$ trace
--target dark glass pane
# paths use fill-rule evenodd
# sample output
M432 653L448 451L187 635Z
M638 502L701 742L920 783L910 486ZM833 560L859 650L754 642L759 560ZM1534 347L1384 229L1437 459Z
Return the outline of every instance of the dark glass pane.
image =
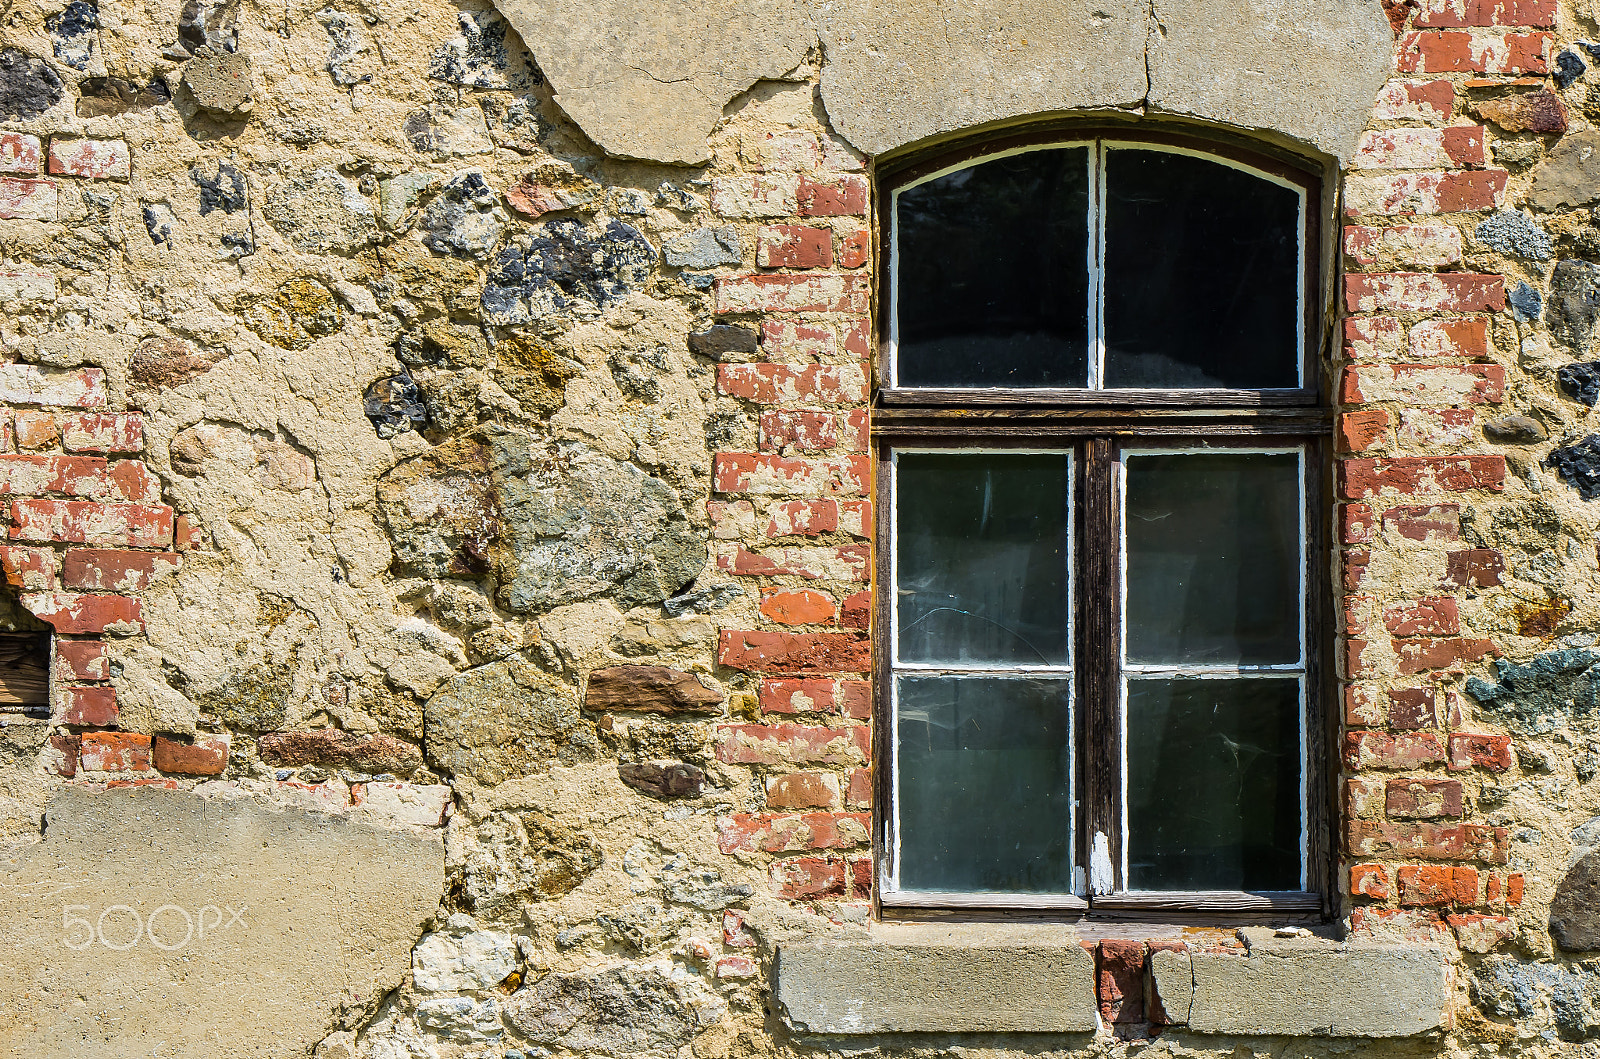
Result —
M1299 195L1296 191L1211 160L1151 150L1114 149L1107 152L1105 242L1105 387L1297 387L1298 286L1301 263L1299 247Z
M982 677L900 677L897 681L900 888L907 890L1071 893L1071 815L1070 680L1012 679Z
M1068 455L947 454L899 453L896 460L896 595L899 661L904 662L1040 664L1061 665L1069 663L1068 582L1071 460Z
M1084 387L1087 379L1088 247L1088 148L1039 150L978 164L901 191L896 198L898 384L909 387Z
M1300 692L1297 678L1238 679L1136 678L1127 681L1128 887L1135 890L1297 890L1301 888L1301 791Z
M1154 664L1292 664L1300 661L1302 526L1299 458L1296 454L1216 453L1129 455L1126 461L1124 533L1126 544L1126 648L1128 662Z

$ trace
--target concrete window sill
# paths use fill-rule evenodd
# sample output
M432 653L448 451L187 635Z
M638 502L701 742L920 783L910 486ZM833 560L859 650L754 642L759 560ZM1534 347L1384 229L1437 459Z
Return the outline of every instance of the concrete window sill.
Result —
M866 940L810 941L779 946L773 994L783 1018L797 1032L830 1035L913 1033L1089 1033L1101 1030L1093 940L1068 925L876 924ZM1391 1038L1427 1033L1442 1026L1447 999L1447 966L1443 950L1429 946L1271 938L1270 931L1250 931L1246 950L1210 951L1200 948L1152 952L1147 965L1152 994L1173 1029L1203 1034Z

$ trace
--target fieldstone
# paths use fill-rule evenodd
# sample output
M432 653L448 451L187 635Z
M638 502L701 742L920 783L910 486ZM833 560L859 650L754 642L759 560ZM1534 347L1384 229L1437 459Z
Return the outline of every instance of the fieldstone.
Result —
M494 148L482 110L475 106L455 108L439 104L430 104L407 116L402 126L402 132L415 150L443 156L463 157L491 152Z
M152 244L156 246L172 246L174 234L178 226L177 217L166 203L152 203L142 207L141 216Z
M646 281L656 266L656 252L643 235L627 224L612 219L601 228L564 218L543 223L524 245L507 245L496 255L482 295L483 311L488 322L501 326L532 323L555 315L592 316L622 301L630 290Z
M1549 260L1554 254L1553 243L1549 235L1534 223L1530 215L1521 211L1503 210L1492 214L1477 226L1473 234L1483 244L1506 253L1538 261Z
M417 226L424 234L423 241L430 249L464 259L486 259L500 237L508 218L480 170L473 170L458 174L445 183L417 220Z
M176 337L156 336L143 340L130 361L129 382L134 391L157 392L175 387L210 370L225 356L225 351L216 348L202 352L189 343Z
M1566 364L1557 369L1558 384L1564 393L1583 404L1593 407L1600 401L1600 362Z
M264 340L280 348L291 349L305 349L319 339L335 333L343 326L345 314L332 291L314 278L294 277L282 284L267 296L247 303L244 316L247 326Z
M236 24L238 5L230 0L185 0L179 12L178 27L178 39L182 48L193 55L206 48L216 52L232 52L236 50L237 36Z
M1502 139L1494 142L1491 147L1495 163L1508 168L1517 169L1531 165L1539 160L1543 152L1543 145L1537 140L1518 140Z
M438 174L424 171L411 171L384 180L379 183L379 219L384 228L395 231L405 231L411 226L408 218L417 202L426 194L444 183L445 178Z
M1547 457L1546 465L1555 470L1566 483L1577 491L1580 497L1586 501L1600 499L1600 435L1590 435L1575 443L1552 450Z
M700 797L705 779L704 773L694 766L681 762L676 762L664 765L646 762L642 763L620 763L618 767L619 778L626 785L654 797L665 799Z
M459 892L466 906L477 916L497 919L517 915L530 903L560 898L576 889L605 862L603 850L591 835L566 826L537 811L500 811L468 830L459 832Z
M236 52L216 51L209 55L203 55L190 60L183 68L183 83L191 93L196 103L207 110L224 115L232 115L248 111L252 106L253 78L252 64L248 55Z
M444 851L440 834L386 830L337 816L263 805L247 797L211 800L188 793L151 788L95 791L69 788L58 791L44 810L48 825L36 842L0 859L0 952L0 1053L17 1056L231 1056L268 1058L306 1054L333 1029L341 1006L372 1004L400 985L423 926L437 909L444 884ZM220 1026L228 1027L227 1042L219 1045Z
M556 104L608 155L695 166L710 160L707 137L723 116L725 105L760 80L781 77L802 63L816 39L803 0L712 0L699 4L640 4L611 0L502 0L497 6L538 59L539 66L555 91Z
M1574 259L1557 262L1550 283L1550 301L1548 327L1552 335L1571 348L1582 350L1593 336L1596 322L1600 317L1600 265Z
M1557 886L1550 907L1549 917L1550 931L1558 946L1565 951L1580 952L1600 949L1600 852L1591 851L1579 857L1567 871Z
M262 733L256 740L258 754L266 764L293 767L312 765L332 769L351 769L375 775L388 773L407 777L423 765L421 754L416 746L385 734L363 736L336 729L320 729L311 731Z
M565 387L570 380L580 374L581 368L530 336L517 334L499 343L494 349L495 381L516 400L525 413L548 418L566 403Z
M243 213L247 208L248 202L246 181L241 171L224 161L218 161L214 176L197 167L191 168L189 174L191 181L199 191L199 213L203 217L219 209L225 214Z
M100 26L98 6L93 0L71 0L63 9L45 19L45 28L51 39L55 57L75 69L87 70L94 58Z
M43 61L32 57L19 49L8 47L0 51L0 118L8 120L32 120L58 103L63 93L63 84L58 75Z
M747 597L746 591L737 585L721 584L700 588L662 601L662 607L670 617L679 617L695 614L708 614Z
M165 83L154 77L145 85L139 86L121 77L87 77L79 86L79 98L75 109L79 117L116 116L133 112L139 112L171 103L171 94Z
M262 211L269 222L297 249L309 252L351 252L373 242L378 235L376 218L370 205L353 184L329 168L323 167L279 185L267 197Z
M1590 130L1562 138L1533 171L1533 184L1525 200L1535 208L1546 211L1587 205L1600 199L1600 131Z
M573 689L520 653L461 673L446 681L423 705L425 741L428 757L454 773L490 786L547 770L553 764L572 764L593 759L597 742L592 724L581 716Z
M1508 132L1566 133L1569 117L1566 108L1555 94L1545 89L1534 92L1495 97L1475 104L1470 109L1475 116L1493 123Z
M1464 689L1495 722L1521 734L1538 735L1592 719L1600 707L1600 673L1595 667L1600 664L1600 653L1574 648L1566 648L1536 655L1529 663L1519 665L1500 658L1494 661L1495 679L1493 683L1478 677L1469 678Z
M688 337L688 346L691 352L714 359L743 359L759 352L758 335L748 328L737 325L717 324L703 332L691 333Z
M1528 963L1519 958L1504 956L1491 958L1480 963L1470 980L1472 998L1487 1013L1514 1020L1547 1036L1571 1042L1580 1042L1594 1037L1600 1025L1600 964L1593 960L1571 965L1551 962Z
M1535 322L1540 318L1542 311L1542 298L1538 290L1523 281L1507 292L1506 299L1513 312L1514 317L1525 322Z
M481 930L453 931L429 933L419 941L412 953L413 978L418 989L427 992L446 992L492 989L518 969L519 962L515 941L509 934Z
M498 1003L492 997L478 1002L464 997L435 997L418 1002L415 1011L417 1022L425 1030L444 1039L459 1042L475 1042L503 1034Z
M456 438L399 465L380 478L376 495L399 569L430 578L477 578L492 569L501 537L502 515L492 476L493 452L480 438Z
M724 265L738 265L743 260L738 233L732 226L719 228L697 228L663 245L663 258L669 266L701 269Z
M581 211L593 211L604 199L604 189L597 183L558 163L547 163L523 175L519 182L507 189L506 198L513 209L534 219L548 213L568 210Z
M366 388L363 397L363 410L379 437L388 438L410 431L420 432L427 427L429 418L416 383L409 373L402 373L377 379Z
M494 144L527 155L540 153L542 144L555 125L541 110L539 100L531 95L481 94L479 98L488 133ZM538 74L536 67L532 73Z
M427 77L470 88L501 90L524 87L535 82L522 61L513 62L513 50L507 43L508 25L498 12L489 10L476 12L457 12L460 34L436 48L430 59Z
M653 966L622 965L594 973L548 974L530 983L503 1003L505 1018L519 1034L537 1044L577 1053L596 1053L612 1056L645 1056L669 1059L704 1029L718 1022L727 1006L702 987L669 977Z
M1531 417L1522 415L1512 415L1497 418L1484 423L1484 433L1489 440L1501 444L1531 444L1546 440L1549 432L1539 421Z
M1587 66L1576 53L1569 49L1562 51L1556 56L1552 78L1558 89L1565 90L1580 78L1587 71Z
M715 713L721 711L722 696L704 686L694 675L659 666L637 665L620 665L592 671L588 681L585 709L598 712L605 711L645 712L672 715L683 713Z

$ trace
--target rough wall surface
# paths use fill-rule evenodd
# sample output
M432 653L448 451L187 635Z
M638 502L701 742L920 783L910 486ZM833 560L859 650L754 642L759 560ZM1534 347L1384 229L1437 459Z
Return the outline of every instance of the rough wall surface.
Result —
M1600 722L1593 669L1600 660L1600 435L1595 434L1600 268L1596 11L1546 0L1119 6L963 10L946 41L929 4L609 6L449 3L132 6L73 0L11 10L0 48L0 489L6 492L5 627L54 630L52 717L0 716L0 819L11 865L52 864L75 888L0 904L0 935L39 949L4 964L9 1026L37 1054L304 1055L346 1057L819 1055L823 1053L1321 1055L1589 1054L1600 1039ZM1259 937L1177 924L1108 937L1086 923L1099 1028L1024 1038L972 1034L812 1036L770 1006L781 946L883 942L872 922L869 398L873 377L871 152L990 121L1140 104L1343 158L1339 287L1326 369L1338 392L1337 528L1342 722L1339 928L1430 976L1375 1028L1332 1019L1285 1043L1279 985L1239 996L1248 961L1288 974ZM294 958L319 968L257 1037L187 990L213 970L206 952L168 952L177 913L227 905L195 883L254 862L253 827L304 861L243 921L279 941L262 974ZM146 803L235 828L228 835L126 842L155 828ZM128 998L128 1018L57 1028L97 1008L58 989ZM67 905L105 912L113 883L125 895L86 947ZM1317 1035L1327 1032L1422 1034L1352 1046ZM229 996L241 1009L274 997L258 985ZM992 982L1006 962L986 949L979 978Z

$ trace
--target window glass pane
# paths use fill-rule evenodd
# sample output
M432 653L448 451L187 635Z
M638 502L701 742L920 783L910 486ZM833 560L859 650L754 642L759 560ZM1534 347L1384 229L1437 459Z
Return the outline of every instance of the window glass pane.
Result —
M1126 554L1126 650L1129 663L1164 664L1294 664L1300 661L1302 539L1299 454L1209 452L1196 454L1130 454L1126 457L1124 527Z
M898 385L910 387L1082 387L1087 384L1088 242L1088 147L1038 150L983 162L898 192L895 205Z
M1063 665L1069 663L1068 581L1071 459L1067 454L1030 455L991 453L897 453L895 468L896 540L896 610L899 662L982 664Z
M971 892L1071 893L1071 808L1070 679L1010 679L983 677L901 677L897 679L898 844L901 889Z
M1107 151L1105 224L1104 385L1108 387L1209 387L1258 388L1298 386L1300 196L1296 191L1211 160L1166 152L1123 148Z
M1301 787L1300 688L1298 678L1257 677L1240 679L1136 678L1127 681L1128 888L1136 890L1298 890L1301 886Z

